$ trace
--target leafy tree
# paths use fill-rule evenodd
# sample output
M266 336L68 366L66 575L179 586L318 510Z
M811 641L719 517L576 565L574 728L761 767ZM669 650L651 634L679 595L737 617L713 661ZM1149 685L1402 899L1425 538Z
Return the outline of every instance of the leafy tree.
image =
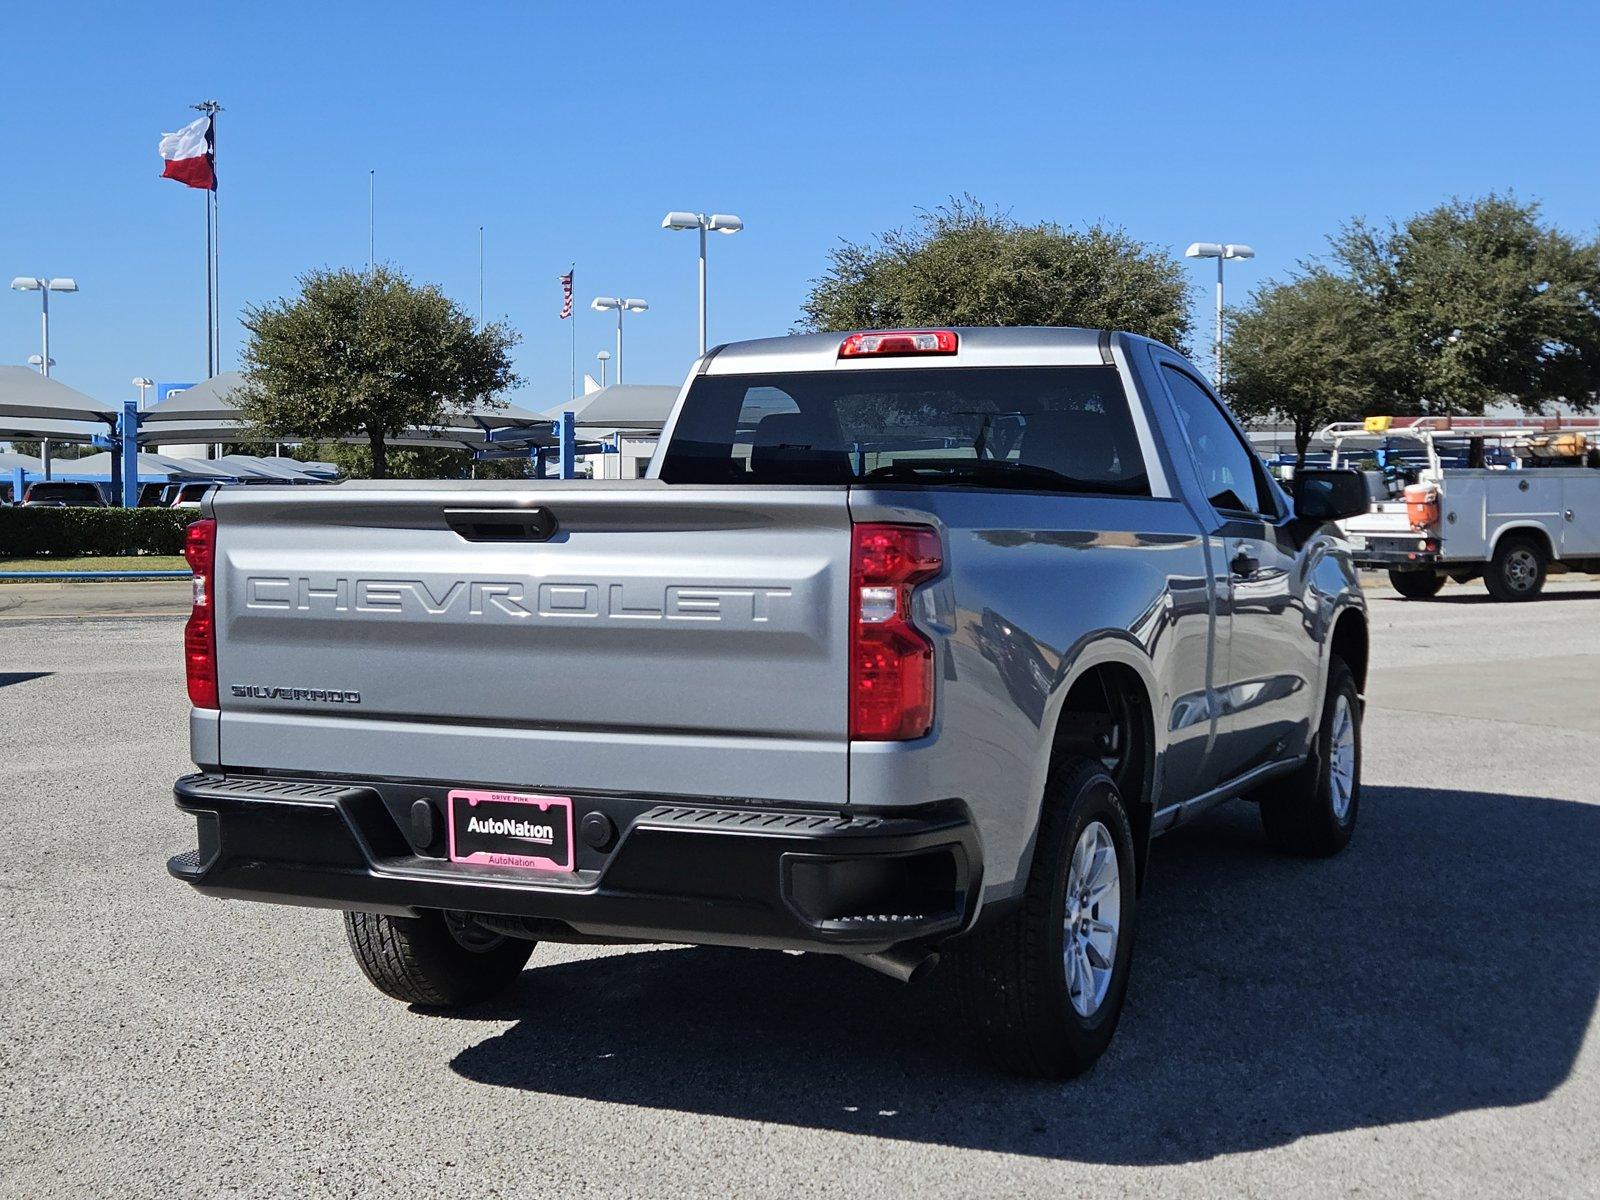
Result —
M1143 334L1181 349L1190 330L1188 287L1181 266L1167 254L1130 238L1122 231L1097 225L1080 232L1049 223L1025 226L967 196L920 216L913 229L888 231L873 244L844 243L831 252L829 270L812 284L798 328L818 331L932 325L1028 325L1112 328Z
M389 475L388 440L410 426L436 424L450 408L474 403L494 405L493 394L517 383L509 356L519 337L506 325L495 323L476 330L472 319L433 286L418 286L392 268L378 267L367 273L347 269L309 272L299 280L299 296L246 309L243 324L251 336L243 354L242 410L258 438L332 439L366 437L373 478Z
M91 456L102 452L98 448L90 444L80 443L68 443L52 440L52 460L69 460ZM10 441L14 453L32 457L40 457L42 453L42 441L22 439Z
M1246 310L1230 313L1224 392L1231 407L1244 421L1275 420L1292 425L1297 458L1303 459L1312 434L1331 421L1352 419L1373 410L1385 387L1390 355L1383 339L1372 336L1378 321L1377 303L1350 280L1314 269L1286 283L1270 282L1257 290Z
M1556 400L1578 409L1593 407L1600 384L1600 241L1583 242L1541 221L1539 205L1495 194L1472 200L1453 200L1401 223L1376 226L1357 219L1332 240L1334 265L1375 303L1379 320L1368 331L1386 342L1391 359L1385 382L1393 386L1398 411L1425 413L1478 413L1489 403L1505 398L1532 412Z

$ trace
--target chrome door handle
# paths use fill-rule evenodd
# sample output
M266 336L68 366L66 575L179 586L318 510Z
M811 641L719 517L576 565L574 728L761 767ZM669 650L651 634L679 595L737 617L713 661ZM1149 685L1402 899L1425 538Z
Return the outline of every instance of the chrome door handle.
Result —
M1235 578L1246 578L1252 576L1260 570L1260 560L1242 549L1235 556L1230 564L1230 569Z

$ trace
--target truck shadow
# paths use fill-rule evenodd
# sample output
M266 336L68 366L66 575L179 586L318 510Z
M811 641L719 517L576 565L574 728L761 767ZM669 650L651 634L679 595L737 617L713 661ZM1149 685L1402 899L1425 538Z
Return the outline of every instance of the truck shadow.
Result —
M1252 810L1238 804L1157 843L1128 1005L1113 1049L1089 1077L1061 1085L1000 1077L966 1053L936 975L911 989L839 960L717 949L647 949L528 971L510 1006L478 1015L519 1019L510 1029L462 1051L451 1065L468 1080L550 1094L1009 1153L1110 1164L1175 1164L1288 1143L1306 1135L1407 1122L1541 1100L1569 1076L1600 989L1600 807L1547 799L1432 789L1368 787L1358 836L1344 856L1324 861L1282 860L1267 851Z

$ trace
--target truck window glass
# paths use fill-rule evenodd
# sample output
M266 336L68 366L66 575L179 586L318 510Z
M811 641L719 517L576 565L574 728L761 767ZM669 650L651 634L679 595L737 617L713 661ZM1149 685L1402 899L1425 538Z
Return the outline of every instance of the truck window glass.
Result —
M1213 507L1223 512L1272 513L1275 507L1263 495L1254 453L1240 439L1211 396L1186 373L1168 366L1164 372L1186 440L1199 475L1202 488Z
M701 377L691 386L663 461L660 478L672 484L851 484L1000 488L1149 496L1148 477L1122 383L1115 367L923 368L824 371Z

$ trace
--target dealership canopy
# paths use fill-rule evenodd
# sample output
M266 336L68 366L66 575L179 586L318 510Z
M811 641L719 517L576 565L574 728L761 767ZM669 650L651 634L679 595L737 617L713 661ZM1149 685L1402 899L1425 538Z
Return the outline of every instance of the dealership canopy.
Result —
M27 436L26 426L47 422L84 422L99 425L93 432L102 432L117 419L115 410L70 387L25 366L0 365L0 436Z
M172 393L144 412L140 436L141 443L174 444L178 443L261 440L248 429L240 407L239 390L245 379L239 372L224 372L192 387ZM487 430L542 425L545 418L514 405L483 402L447 410L439 426L415 426L388 440L391 445L455 442L470 446L484 444ZM272 440L289 441L303 440L290 434Z
M679 390L676 386L614 384L545 410L545 420L558 420L563 411L573 411L576 427L587 432L660 434L676 400Z
M151 453L139 453L137 461L138 475L141 480L231 480L237 478L237 473L222 469L219 464L198 460L177 458ZM104 452L78 459L56 460L52 473L56 479L81 478L111 479L113 474L113 455Z

